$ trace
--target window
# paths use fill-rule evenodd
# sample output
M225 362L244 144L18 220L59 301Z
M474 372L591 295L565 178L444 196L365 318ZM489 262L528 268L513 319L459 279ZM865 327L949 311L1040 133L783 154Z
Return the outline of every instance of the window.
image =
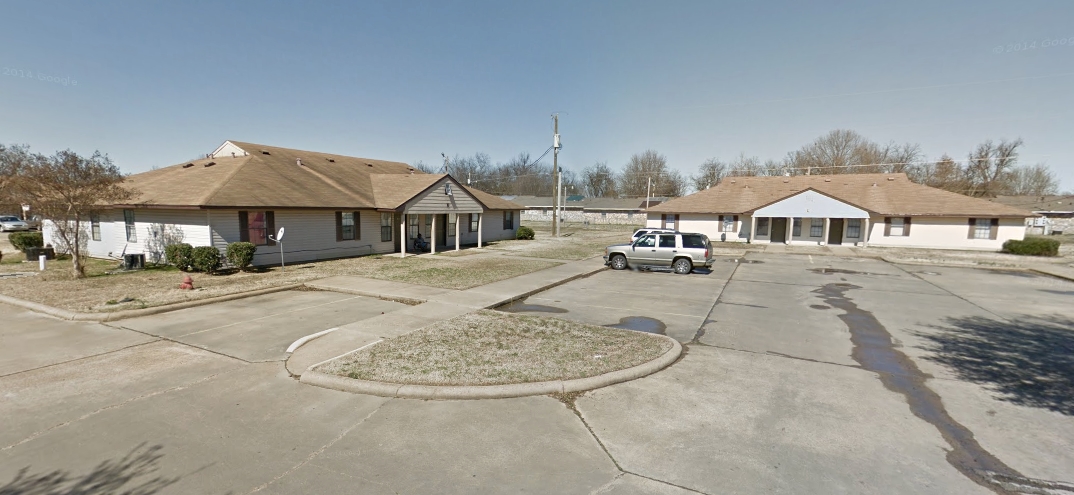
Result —
M356 212L336 212L336 235L337 241L355 240L360 239L360 213Z
M701 235L682 235L682 240L683 248L688 248L707 249L708 247L707 239Z
M416 238L419 232L419 215L407 215L408 233L408 237L412 239Z
M101 241L100 218L98 213L91 213L90 216L91 229L92 241Z
M135 214L133 210L123 210L125 224L126 238L127 242L137 242L137 237L135 223Z
M792 232L792 236L801 236L802 227L801 218L794 218L793 221Z
M503 212L503 230L514 230L514 218L513 211L508 210Z
M737 221L737 216L727 215L721 215L720 218L721 225L720 226L720 232L735 232L735 229Z
M637 247L656 247L656 236L654 235L648 234L643 236L638 239L635 245Z
M457 227L458 215L454 213L447 214L447 224L446 229L447 236L452 237L455 235L455 231Z
M998 225L998 219L980 218L974 218L976 219L971 219L973 228L972 231L972 239L995 239L996 237L993 233L993 227Z
M675 248L676 244L675 235L659 235L659 248Z
M394 216L390 213L381 213L380 227L381 229L381 242L391 242L393 229L392 222Z
M767 218L759 218L757 221L757 230L756 235L761 236L767 236L769 232L769 227L770 219L766 217Z
M426 215L424 216L425 220L425 228L424 232L431 235L432 231L432 223L433 215Z
M239 211L240 231L240 240L258 245L275 245L275 242L269 239L268 236L274 233L274 216L272 211Z
M479 230L479 226L480 214L478 213L470 213L469 216L469 221L470 225L469 228L469 232L476 232Z
M911 217L885 217L885 236L910 236L911 221Z
M848 219L847 224L846 238L860 238L861 232L861 225L862 223L861 219Z
M601 216L602 218L606 218L607 216L607 212L601 212Z
M633 212L627 212L627 219L632 219L633 217Z
M662 228L671 230L675 230L676 228L678 218L678 214L672 214L670 215L666 214L662 214Z
M821 237L823 234L824 220L819 218L812 218L810 228L810 237Z

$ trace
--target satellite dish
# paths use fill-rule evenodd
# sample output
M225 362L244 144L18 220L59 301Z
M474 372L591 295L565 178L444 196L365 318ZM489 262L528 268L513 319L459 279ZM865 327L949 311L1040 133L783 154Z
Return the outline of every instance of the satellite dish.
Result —
M283 238L285 231L284 227L281 227L278 232L276 236L276 241L280 241Z

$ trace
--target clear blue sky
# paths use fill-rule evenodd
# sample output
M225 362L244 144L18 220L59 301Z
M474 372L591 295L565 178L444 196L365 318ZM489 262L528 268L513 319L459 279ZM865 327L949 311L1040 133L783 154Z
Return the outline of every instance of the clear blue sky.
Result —
M960 159L983 139L1024 138L1023 163L1045 162L1058 172L1065 190L1074 188L1074 1L745 2L608 2L143 2L4 2L0 38L0 143L26 143L42 153L69 147L84 154L100 148L128 173L172 164L209 152L226 139L409 162L440 163L440 155L485 152L501 162L524 150L537 157L552 143L550 114L559 111L563 166L576 171L598 160L620 167L632 153L652 148L668 156L671 165L689 174L707 157L730 159L741 153L776 159L834 128L853 129L878 142L917 142L930 159L946 152ZM69 78L67 85L40 79L40 75ZM1013 43L1035 43L1037 47L1013 52ZM33 79L9 74L11 70L33 71ZM1043 47L1060 38L1070 42Z

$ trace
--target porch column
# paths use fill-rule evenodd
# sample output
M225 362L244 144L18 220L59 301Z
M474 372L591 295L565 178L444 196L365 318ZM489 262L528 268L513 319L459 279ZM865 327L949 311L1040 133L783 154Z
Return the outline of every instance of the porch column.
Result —
M456 213L455 232L455 251L460 251L460 225L461 217Z
M867 247L870 229L870 218L866 217L868 218L863 219L864 231L860 234L862 237L862 246L863 248Z
M436 219L438 215L433 214L431 222L431 230L429 238L430 240L430 254L436 254L436 245L435 247L436 239Z
M757 218L751 215L751 227L749 237L749 243L752 244L754 243L755 234L757 226Z
M481 249L482 243L482 232L484 212L483 210L479 215L478 228L478 232L477 247Z
M407 220L407 216L404 212L402 215L402 222L400 228L400 257L404 259L406 252L406 247L405 245L407 241L406 234Z
M785 244L789 245L793 237L793 223L794 217L788 217L787 222L785 238Z
M830 218L825 217L824 220L824 227L821 241L819 245L826 245L829 233L830 225Z

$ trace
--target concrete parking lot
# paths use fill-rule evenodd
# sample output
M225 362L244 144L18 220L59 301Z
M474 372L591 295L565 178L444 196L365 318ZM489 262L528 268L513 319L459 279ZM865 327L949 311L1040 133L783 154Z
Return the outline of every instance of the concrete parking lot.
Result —
M333 293L281 293L267 302L241 301L106 325L59 322L4 306L0 368L0 492L52 493L42 489L91 481L142 493L689 493L1027 493L1020 486L1066 494L1059 482L1074 480L1074 282L1019 272L893 265L873 259L751 254L746 263L720 261L708 275L605 271L532 296L512 309L605 325L619 324L663 332L687 344L684 358L660 373L571 398L538 397L482 401L416 401L355 395L303 385L290 377L278 361L283 347L302 335L392 310L389 303Z

